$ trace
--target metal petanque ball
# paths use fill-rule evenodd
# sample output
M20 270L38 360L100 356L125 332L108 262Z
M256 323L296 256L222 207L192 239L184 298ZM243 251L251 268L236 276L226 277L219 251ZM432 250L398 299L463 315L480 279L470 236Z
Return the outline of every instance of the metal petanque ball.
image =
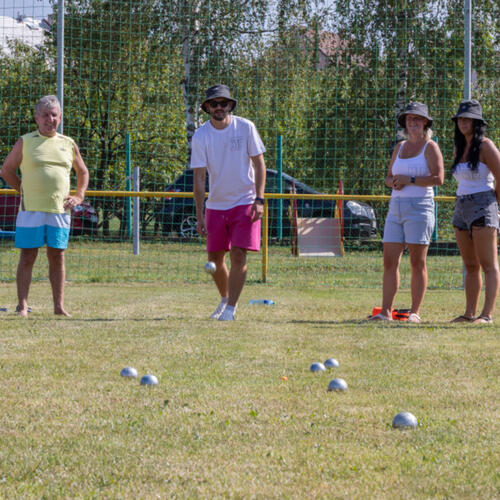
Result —
M418 424L417 418L412 414L408 412L399 412L393 419L392 424L393 428L405 429L410 428L416 428Z
M346 381L340 378L336 378L332 380L331 381L328 386L328 391L342 391L340 392L346 391L348 387Z
M121 370L120 374L122 377L133 378L137 377L138 375L137 371L135 368L131 367L126 367Z
M150 374L146 374L148 375L145 375L141 378L140 383L142 385L158 385L158 380L156 376Z
M204 265L204 269L206 273L210 274L214 274L216 271L216 265L214 262L210 261Z
M325 371L325 367L323 363L317 362L314 363L310 365L310 371L315 372L321 372Z
M339 363L336 359L332 358L328 358L324 363L324 366L327 368L332 368L339 367Z

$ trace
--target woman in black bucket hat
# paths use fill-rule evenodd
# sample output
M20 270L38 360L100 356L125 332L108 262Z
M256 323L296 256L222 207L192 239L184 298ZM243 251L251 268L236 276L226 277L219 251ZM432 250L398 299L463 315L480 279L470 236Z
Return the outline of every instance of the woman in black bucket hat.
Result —
M375 321L392 321L392 310L400 279L399 268L402 255L407 245L409 251L411 270L411 307L408 322L421 323L419 313L426 291L428 278L426 263L427 253L435 223L433 186L442 184L444 180L444 166L442 154L437 143L431 140L432 134L431 126L433 121L425 104L418 102L410 102L398 116L398 122L402 129L406 140L398 143L393 152L385 181L387 186L392 188L391 198L384 228L383 244L384 264L382 295L382 306L379 314L372 314L369 319Z
M483 117L480 103L476 100L466 100L461 102L457 112L452 118L455 123L455 144L454 159L451 170L454 177L458 182L457 195L452 223L454 227L457 244L462 258L465 270L465 286L466 304L465 313L456 318L451 322L491 323L499 288L500 278L497 247L497 233L499 228L498 203L500 196L500 153L494 143L485 136L486 122ZM485 277L485 299L481 315L475 317L482 285L481 269Z

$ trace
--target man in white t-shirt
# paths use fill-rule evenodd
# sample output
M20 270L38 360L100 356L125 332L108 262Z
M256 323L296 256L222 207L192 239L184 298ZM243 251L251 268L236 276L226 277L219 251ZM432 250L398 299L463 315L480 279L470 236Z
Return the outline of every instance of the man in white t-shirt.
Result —
M250 121L231 114L238 102L231 97L228 86L218 84L206 90L206 98L201 108L210 115L210 120L197 129L192 139L192 151L190 168L194 169L194 192L198 233L207 237L207 251L209 260L215 263L216 267L213 278L221 297L220 302L210 318L221 320L234 320L238 299L245 283L247 270L246 257L247 251L260 251L261 218L263 213L266 168L263 155L265 148L254 124ZM207 171L209 176L209 195L204 208L205 194L205 183ZM225 255L229 250L231 266L229 272L225 260Z

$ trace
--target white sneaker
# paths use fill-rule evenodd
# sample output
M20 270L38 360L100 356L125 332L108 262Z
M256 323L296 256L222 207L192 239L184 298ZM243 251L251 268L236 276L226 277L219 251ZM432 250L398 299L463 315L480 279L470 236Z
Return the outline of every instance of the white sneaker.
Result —
M219 316L218 320L221 321L229 321L234 320L235 310L231 311L227 308L226 307L220 316Z
M216 319L217 321L225 309L227 304L227 301L222 301L222 299L214 311L210 316L211 319Z

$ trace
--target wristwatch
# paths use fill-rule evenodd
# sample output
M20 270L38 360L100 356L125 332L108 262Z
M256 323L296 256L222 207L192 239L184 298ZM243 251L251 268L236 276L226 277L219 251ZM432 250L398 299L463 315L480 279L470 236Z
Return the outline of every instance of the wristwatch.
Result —
M411 176L410 181L411 184L415 184L415 177L413 176Z
M264 204L264 198L256 197L254 201L257 202L262 203L260 204Z

